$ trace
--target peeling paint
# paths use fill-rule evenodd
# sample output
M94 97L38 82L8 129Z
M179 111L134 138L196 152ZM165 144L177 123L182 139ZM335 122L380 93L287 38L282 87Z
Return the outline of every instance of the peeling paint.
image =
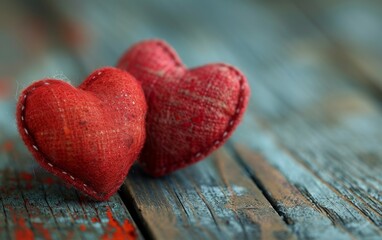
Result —
M21 179L25 180L26 181L31 181L33 178L32 174L25 172L20 172L20 175Z
M54 179L50 177L45 177L47 178L43 178L42 181L42 182L47 185L51 185L56 181Z
M111 208L107 208L107 216L109 220L108 224L106 227L106 232L101 238L101 239L106 240L110 239L117 240L124 240L122 239L129 240L135 240L137 237L134 226L127 220L124 221L123 225L119 224L117 220L115 220L110 209Z
M82 225L79 225L79 229L82 231L86 231L86 226L84 224L80 224Z
M15 239L18 240L33 240L34 238L34 236L32 230L27 227L24 219L22 218L18 218L20 219L16 219L18 226L15 230Z

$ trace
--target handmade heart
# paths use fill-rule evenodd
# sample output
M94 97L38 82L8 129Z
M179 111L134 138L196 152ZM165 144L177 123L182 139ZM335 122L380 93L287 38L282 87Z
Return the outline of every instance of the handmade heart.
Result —
M146 172L153 176L161 176L199 161L223 144L230 136L240 121L246 109L250 93L249 86L245 77L241 72L232 66L225 64L211 64L188 70L181 62L175 51L167 44L160 40L146 40L136 44L127 51L118 62L117 67L126 70L134 76L141 82L149 108L146 121L147 139L141 154L139 161Z
M96 70L77 88L63 81L51 79L47 79L36 82L24 90L20 96L17 107L17 120L18 128L23 140L35 158L44 169L56 175L75 188L97 200L106 200L117 191L123 182L131 166L138 156L143 146L145 139L145 116L147 108L143 91L139 83L127 72L114 68L108 67Z

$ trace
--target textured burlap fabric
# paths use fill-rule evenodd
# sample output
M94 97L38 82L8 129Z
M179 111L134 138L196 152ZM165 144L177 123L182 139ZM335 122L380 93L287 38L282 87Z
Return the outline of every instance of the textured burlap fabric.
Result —
M147 173L154 176L160 176L201 160L225 142L239 123L247 106L250 91L245 76L237 69L226 64L211 64L189 70L181 62L174 50L167 44L160 40L148 40L137 43L126 52L118 62L117 67L125 70L132 74L142 85L149 108L146 121L147 139L139 161Z
M124 180L131 166L138 156L145 141L145 116L147 108L144 94L140 85L131 75L124 71L110 67L96 70L77 88L63 81L47 79L36 82L24 90L20 96L17 108L17 120L19 131L26 145L41 166L59 177L77 189L98 200L106 200L117 191Z

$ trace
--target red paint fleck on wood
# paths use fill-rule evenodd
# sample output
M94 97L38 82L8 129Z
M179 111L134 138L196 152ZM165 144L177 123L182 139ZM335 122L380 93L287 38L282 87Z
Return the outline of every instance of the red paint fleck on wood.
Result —
M2 144L2 145L0 149L3 151L8 152L12 151L14 149L14 145L12 141L10 140L6 141Z
M26 181L30 181L34 178L33 177L30 173L25 172L21 172L20 175L21 179L25 180Z
M31 181L33 179L33 175L29 174L31 173L24 172L20 172L19 175L20 179L23 180L23 185L25 188L25 189L29 190L33 188L33 184L32 186Z
M47 178L42 179L43 183L48 185L52 185L54 183L54 179L50 177L45 177Z
M80 230L82 231L86 231L86 226L83 224L82 223L79 227Z
M130 240L135 240L137 237L134 226L127 220L124 221L123 225L119 224L114 218L110 209L109 207L107 210L107 216L109 220L108 224L106 228L106 232L101 238L101 239L106 240L110 239L121 240L125 239Z
M17 229L16 227L14 234L15 232L15 239L18 240L27 240L34 239L34 236L32 230L27 227L24 219L23 218L19 218L18 220L17 218Z

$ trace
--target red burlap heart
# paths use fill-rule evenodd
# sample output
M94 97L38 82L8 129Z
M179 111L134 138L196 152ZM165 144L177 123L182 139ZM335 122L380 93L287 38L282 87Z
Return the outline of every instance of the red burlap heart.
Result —
M175 51L163 41L157 40L147 40L136 44L125 53L118 63L118 67L127 71L137 78L141 82L149 106L146 123L147 139L139 160L145 171L154 176L159 176L163 175L201 160L226 141L240 121L247 106L250 91L245 76L234 67L224 64L211 64L188 70L181 62Z
M17 121L19 132L28 148L42 167L63 179L67 183L97 200L106 200L115 193L123 182L131 166L138 156L145 141L145 116L147 108L143 92L139 83L130 75L124 71L112 67L95 70L77 89L66 82L52 79L46 79L34 83L23 91L19 99L17 110Z

